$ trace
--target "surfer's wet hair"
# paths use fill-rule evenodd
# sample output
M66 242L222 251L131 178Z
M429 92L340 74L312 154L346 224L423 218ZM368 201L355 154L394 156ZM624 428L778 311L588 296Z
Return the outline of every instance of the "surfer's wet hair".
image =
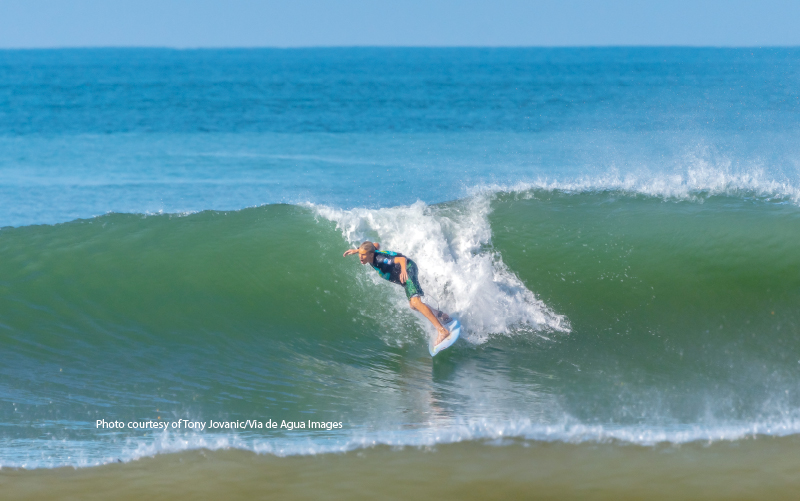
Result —
M367 251L369 253L373 253L377 250L376 249L373 243L369 241L365 241L360 245L359 249Z

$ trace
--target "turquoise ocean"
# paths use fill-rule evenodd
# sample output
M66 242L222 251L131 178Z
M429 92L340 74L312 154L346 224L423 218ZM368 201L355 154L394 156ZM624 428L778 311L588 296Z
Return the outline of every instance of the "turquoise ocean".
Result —
M800 50L671 48L465 49L344 48L223 50L93 49L0 51L0 486L15 498L73 497L285 498L455 495L466 497L724 498L793 497L800 480ZM341 253L367 239L415 259L426 302L460 318L463 338L433 359L427 352L432 326L409 308L403 290Z

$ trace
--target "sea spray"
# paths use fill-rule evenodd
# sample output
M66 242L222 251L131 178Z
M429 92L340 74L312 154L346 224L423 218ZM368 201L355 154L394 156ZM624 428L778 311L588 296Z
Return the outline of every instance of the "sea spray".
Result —
M459 203L436 207L419 202L406 207L344 210L321 206L313 206L319 215L334 222L350 244L354 246L367 239L379 241L384 249L401 252L415 261L420 267L420 281L429 304L459 317L466 333L463 337L474 344L485 343L491 334L570 332L569 321L565 316L556 313L535 296L503 262L502 256L491 247L492 231L488 218L491 208L489 196L479 195ZM401 300L396 302L399 309L403 307Z

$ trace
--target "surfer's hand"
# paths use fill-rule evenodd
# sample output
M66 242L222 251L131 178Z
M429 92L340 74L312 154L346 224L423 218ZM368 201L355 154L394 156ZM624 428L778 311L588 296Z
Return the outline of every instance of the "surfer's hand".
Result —
M405 268L403 268L399 276L401 283L405 284L408 278L408 276L407 272Z
M346 251L345 251L343 255L343 257L346 257L354 253L359 252L355 249L350 249Z

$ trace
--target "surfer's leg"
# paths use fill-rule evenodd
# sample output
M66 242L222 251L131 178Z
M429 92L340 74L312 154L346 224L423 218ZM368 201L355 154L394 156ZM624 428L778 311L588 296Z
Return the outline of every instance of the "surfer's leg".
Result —
M428 306L431 310L436 316L443 325L449 324L452 320L452 318L446 313L429 306Z
M438 332L438 337L434 345L438 344L449 336L449 331L440 323L435 314L421 299L418 295L411 298L409 302L411 308L423 314L436 328Z
M418 281L418 273L417 268L414 262L410 260L407 263L407 271L408 277L404 285L406 294L411 308L416 310L423 314L436 328L438 332L438 337L434 345L438 344L449 336L449 332L439 321L440 316L438 310L429 308L421 299L424 293Z

